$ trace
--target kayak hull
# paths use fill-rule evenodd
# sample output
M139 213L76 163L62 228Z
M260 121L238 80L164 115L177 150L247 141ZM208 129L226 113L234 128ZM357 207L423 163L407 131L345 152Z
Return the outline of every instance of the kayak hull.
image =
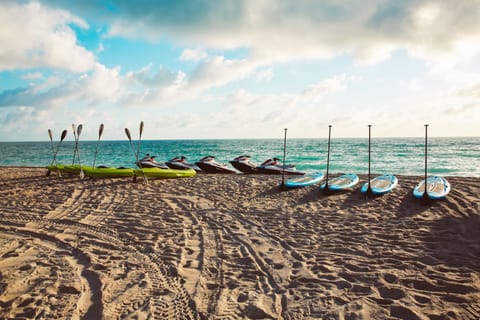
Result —
M94 169L90 166L86 166L82 165L83 166L77 165L66 165L59 164L55 165L47 166L47 169L52 172L60 171L63 174L80 174L81 170L85 171L88 169Z
M132 168L89 168L84 170L86 176L93 178L114 178L133 177L136 171Z
M196 171L193 169L186 169L181 170L173 169L149 168L145 168L142 170L138 169L134 170L134 175L141 178L145 175L148 179L169 179L184 178L193 177L196 175Z

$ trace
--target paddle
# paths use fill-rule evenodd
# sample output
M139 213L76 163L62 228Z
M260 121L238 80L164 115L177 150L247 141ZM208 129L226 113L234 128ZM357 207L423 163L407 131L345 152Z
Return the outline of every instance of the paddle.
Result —
M67 134L67 130L63 130L59 144L58 144L52 161L51 166L55 163L56 163L56 158L61 145ZM61 177L61 173L57 165L58 176Z
M128 128L125 128L125 132L127 136L130 143L131 148L133 153L142 173L143 177L145 183L148 184L148 181L146 177L140 162L139 163L138 155L135 151L135 149L132 142L131 137L131 136L130 132Z
M286 154L286 144L287 128L285 128L284 131L285 131L284 136L283 160L282 181L281 184L281 189L285 189L285 172Z
M325 186L323 190L323 194L325 195L329 195L330 193L328 182L329 182L329 169L330 151L331 132L332 125L329 125L328 145L327 154L327 162L326 179Z
M48 129L48 133L51 143L52 150L52 154L55 154L55 150L53 141L53 137L51 129ZM46 177L47 175L48 177L51 173L51 170L49 169L47 169ZM56 167L57 165L57 170L60 175L60 172L58 168L58 166L55 162ZM53 161L52 164L53 166Z
M373 193L371 187L371 129L372 125L368 125L369 130L368 149L368 187L366 193L366 198L372 197L373 195Z
M80 177L82 180L85 176L85 174L81 165L81 163L79 151L78 145L80 137L81 131L82 133L83 126L84 125L80 124L77 129L77 136L76 147L78 159L79 164L80 168Z
M97 140L96 150L94 155L94 159L92 167L95 168L96 159L98 152L99 144L101 137L103 133L104 127L104 123L100 124L99 131L98 142Z
M427 176L428 172L427 167L427 160L428 146L427 148L428 142L428 124L425 124L425 165L424 184L424 192L422 198L422 204L427 205L431 203L431 200L428 194L428 193L427 186L428 188L427 180Z
M137 158L138 158L140 151L140 145L142 133L143 133L144 123L143 121L140 122L139 131L139 137L137 151Z
M74 165L76 155L77 151L77 139L76 128L75 124L72 124L72 129L74 137L75 146L72 160L72 165Z

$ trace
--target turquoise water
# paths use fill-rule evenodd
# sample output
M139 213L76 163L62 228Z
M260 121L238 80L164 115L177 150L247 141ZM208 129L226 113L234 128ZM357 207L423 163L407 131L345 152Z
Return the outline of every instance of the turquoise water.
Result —
M283 158L283 139L266 139L244 140L150 140L141 142L140 156L149 153L156 156L157 161L165 161L173 157L183 155L187 157L187 161L194 162L206 155L213 155L221 162L227 162L237 156L245 154L250 155L255 162L261 162L272 157ZM480 137L468 138L429 138L428 159L429 174L452 176L480 176ZM424 175L424 138L377 138L372 140L371 153L372 157L371 168L372 173L390 173L402 175ZM368 172L368 140L364 138L345 139L332 139L331 144L330 173L350 173L364 174ZM50 142L0 142L0 165L21 166L45 166L50 164L53 156L52 146ZM287 144L287 163L297 164L297 169L309 172L325 170L327 155L327 139L288 139ZM134 167L135 158L129 141L100 141L96 165L121 166ZM97 141L80 141L79 147L82 164L92 165ZM64 141L59 148L58 163L72 164L74 141ZM137 149L137 141L133 141L135 152Z

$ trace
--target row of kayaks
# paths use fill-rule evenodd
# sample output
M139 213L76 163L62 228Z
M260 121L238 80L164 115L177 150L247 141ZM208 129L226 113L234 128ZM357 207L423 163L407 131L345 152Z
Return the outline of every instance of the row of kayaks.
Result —
M296 178L289 179L283 184L287 188L299 188L323 182L319 189L323 190L327 188L330 191L339 191L351 189L359 183L359 177L355 174L345 174L325 181L325 177L323 173L315 173ZM417 184L413 190L413 197L420 199L426 197L432 200L442 199L446 197L451 188L449 183L444 177L436 176L431 176ZM398 178L390 174L384 174L374 178L363 184L360 190L362 193L366 193L370 190L373 195L383 195L393 190L398 184Z
M196 175L196 171L192 169L179 170L167 168L168 169L156 168L145 168L139 169L129 168L97 167L74 165L60 165L51 165L46 168L51 172L58 172L62 174L83 174L88 177L95 178L111 178L134 177L145 177L149 179L168 179L175 178L192 177Z

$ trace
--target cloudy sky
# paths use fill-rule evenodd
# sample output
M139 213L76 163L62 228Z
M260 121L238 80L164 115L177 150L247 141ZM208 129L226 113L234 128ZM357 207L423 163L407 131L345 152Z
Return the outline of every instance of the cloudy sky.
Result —
M176 0L168 1L128 0L80 1L58 0L28 1L0 0L0 141L48 140L47 129L51 128L56 136L73 124L84 124L83 139L97 139L99 123L105 123L104 139L125 139L123 128L128 127L135 133L141 120L145 122L144 138L149 139L235 138L281 138L286 126L290 137L327 137L329 123L333 125L333 135L337 137L365 137L368 133L367 125L372 123L374 137L423 136L425 123L430 123L430 136L480 136L480 0L403 0L221 0Z

